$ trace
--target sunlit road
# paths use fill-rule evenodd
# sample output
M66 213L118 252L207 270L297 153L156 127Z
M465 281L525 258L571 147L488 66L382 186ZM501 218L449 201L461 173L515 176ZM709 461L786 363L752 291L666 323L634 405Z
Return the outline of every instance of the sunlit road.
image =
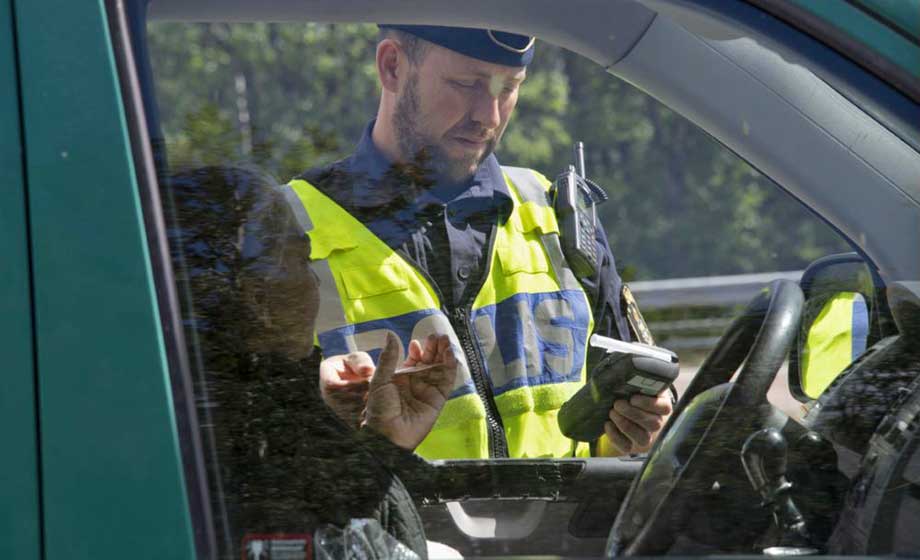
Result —
M788 381L787 366L785 363L780 370L769 391L768 398L771 403L791 417L800 420L803 415L802 403L796 400L790 393L788 387ZM683 394L684 391L698 368L699 364L689 364L687 365L682 365L680 374L675 384L679 394Z

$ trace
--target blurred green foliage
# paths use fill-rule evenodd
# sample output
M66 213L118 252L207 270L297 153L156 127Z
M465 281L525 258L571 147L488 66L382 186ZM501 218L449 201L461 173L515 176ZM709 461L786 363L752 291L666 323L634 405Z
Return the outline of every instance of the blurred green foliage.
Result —
M754 169L674 112L586 59L545 43L539 43L513 119L497 152L502 164L534 167L552 179L572 161L572 141L585 141L587 174L607 190L611 200L598 208L626 280L697 276L800 269L819 256L850 249L837 234ZM378 31L374 25L155 23L149 27L149 42L162 127L172 168L236 164L255 165L283 180L347 155L376 111L379 92L373 58Z

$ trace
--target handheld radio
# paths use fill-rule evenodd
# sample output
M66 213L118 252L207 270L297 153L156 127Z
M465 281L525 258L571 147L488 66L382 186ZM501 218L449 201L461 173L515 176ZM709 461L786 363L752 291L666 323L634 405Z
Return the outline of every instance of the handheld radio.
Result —
M595 205L607 200L607 195L600 187L586 178L584 166L584 148L582 142L577 142L574 146L576 165L570 165L566 171L559 175L554 185L553 194L553 204L559 225L561 245L568 264L578 278L594 277L600 263L596 241L597 218Z

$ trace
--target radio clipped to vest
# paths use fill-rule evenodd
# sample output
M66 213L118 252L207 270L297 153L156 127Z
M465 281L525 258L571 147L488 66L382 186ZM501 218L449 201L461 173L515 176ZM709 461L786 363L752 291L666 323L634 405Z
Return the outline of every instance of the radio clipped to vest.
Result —
M552 188L553 204L559 226L562 249L571 269L578 278L590 278L595 276L600 266L600 257L595 239L597 227L596 205L607 200L607 195L604 190L585 176L584 147L582 142L577 142L574 147L576 165L570 165L567 170L558 176Z

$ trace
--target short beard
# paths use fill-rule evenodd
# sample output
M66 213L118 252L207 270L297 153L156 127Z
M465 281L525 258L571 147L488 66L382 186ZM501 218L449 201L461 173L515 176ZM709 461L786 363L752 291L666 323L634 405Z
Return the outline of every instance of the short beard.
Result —
M420 109L420 99L418 91L418 76L413 71L408 78L404 91L397 101L393 116L393 125L400 152L407 162L420 167L424 174L438 182L458 183L468 180L485 159L494 151L503 130L490 139L480 158L472 157L461 159L451 159L445 151L434 141L419 133L418 117Z

